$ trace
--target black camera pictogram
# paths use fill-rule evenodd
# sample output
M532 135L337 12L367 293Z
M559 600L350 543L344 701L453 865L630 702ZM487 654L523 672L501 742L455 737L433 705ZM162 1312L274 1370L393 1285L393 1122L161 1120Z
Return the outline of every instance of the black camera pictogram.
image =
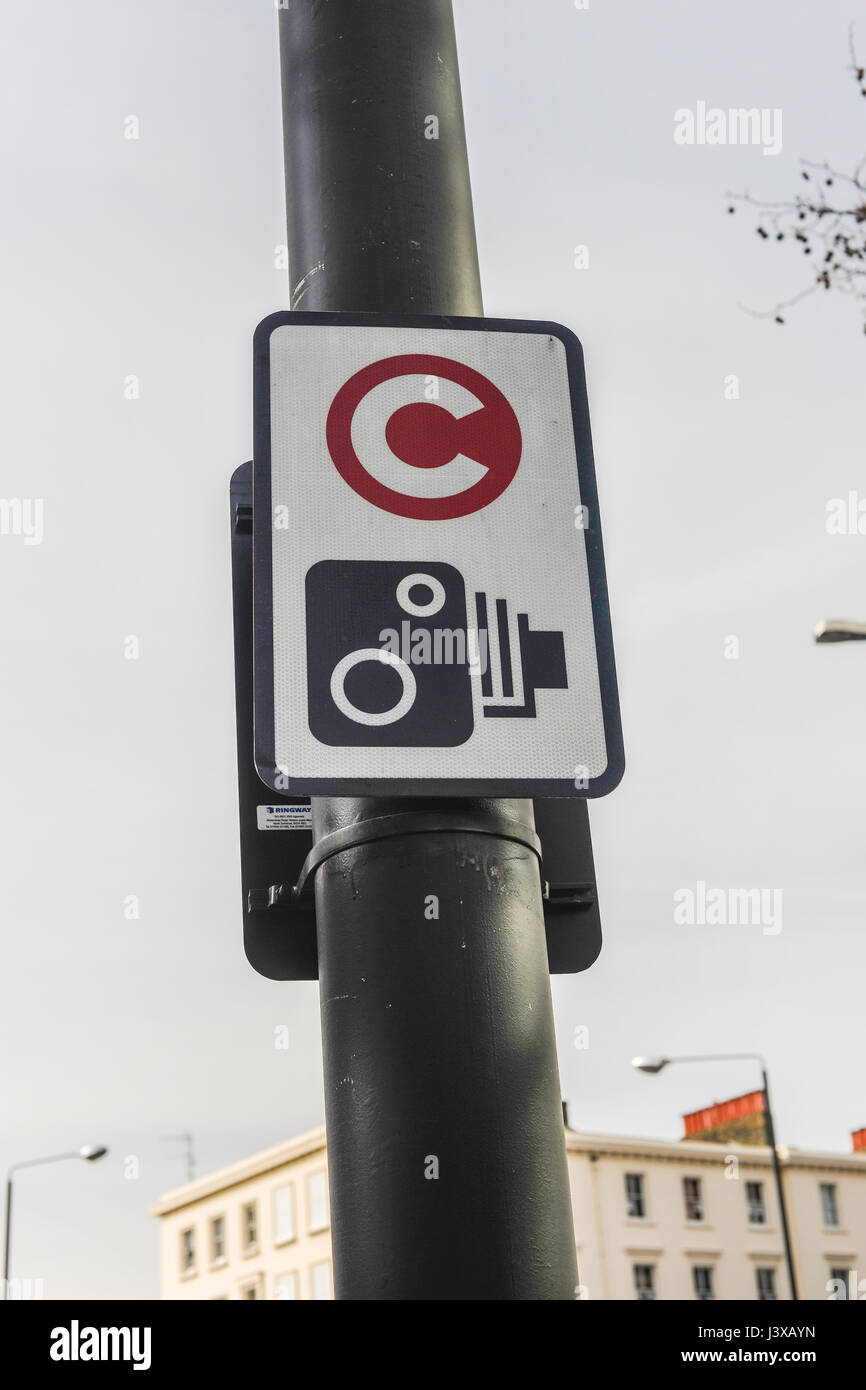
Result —
M465 586L460 572L446 563L320 561L306 573L308 705L310 731L323 743L339 746L457 746L469 739L474 727L469 655L465 648L467 621ZM383 645L382 632L393 631L401 637L407 621L413 634L429 632L429 651L443 650L442 633L460 633L464 642L451 644L452 660L439 663L412 660L423 638L411 638L410 649L389 650Z
M495 600L496 652L501 695L495 695L488 658L488 605L485 593L475 593L478 630L468 628L465 581L455 566L440 562L327 560L313 565L306 575L308 717L310 730L319 741L332 746L455 747L467 742L474 730L474 703L484 717L537 718L535 690L568 688L562 632L531 632L527 614L517 613L517 649L512 657L506 600ZM477 676L477 692L473 696L473 675Z

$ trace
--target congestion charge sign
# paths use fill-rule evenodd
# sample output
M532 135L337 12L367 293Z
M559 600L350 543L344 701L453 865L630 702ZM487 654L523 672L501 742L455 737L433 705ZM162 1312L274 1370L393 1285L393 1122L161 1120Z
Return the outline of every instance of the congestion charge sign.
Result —
M559 325L523 321L284 312L265 318L255 335L254 555L255 755L258 774L274 792L303 795L450 795L598 796L614 788L623 773L622 740L581 346L572 333Z

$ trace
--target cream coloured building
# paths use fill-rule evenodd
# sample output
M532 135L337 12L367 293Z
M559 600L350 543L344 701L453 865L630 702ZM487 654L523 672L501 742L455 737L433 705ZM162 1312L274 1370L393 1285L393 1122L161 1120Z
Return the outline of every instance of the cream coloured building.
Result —
M161 1294L165 1299L281 1299L320 1300L333 1298L325 1130L318 1129L167 1193L152 1210L161 1220Z
M789 1295L783 1243L769 1149L759 1144L688 1139L680 1142L582 1134L565 1129L582 1299L788 1299ZM168 1193L152 1210L161 1220L161 1290L166 1299L328 1299L333 1297L324 1129L318 1129ZM866 1147L844 1155L780 1149L800 1296L805 1299L866 1295ZM866 1133L859 1131L854 1144L866 1143Z
M584 1297L591 1299L750 1300L790 1297L771 1155L766 1146L688 1140L679 1142L567 1134L567 1147L579 1272ZM800 1299L824 1299L837 1290L829 1281L844 1281L846 1292L863 1280L860 1295L866 1297L866 1154L839 1155L779 1148Z

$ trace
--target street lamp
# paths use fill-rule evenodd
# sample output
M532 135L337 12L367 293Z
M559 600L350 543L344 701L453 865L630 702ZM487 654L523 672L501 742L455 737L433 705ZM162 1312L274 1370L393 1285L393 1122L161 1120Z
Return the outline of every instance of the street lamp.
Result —
M786 1260L792 1301L798 1301L798 1297L785 1196L771 1107L766 1063L760 1054L749 1053L745 1054L722 1054L669 1057L635 1057L632 1061L633 1067L648 1074L657 1074L670 1064L684 1062L728 1061L750 1060L758 1062L761 1068L766 1142L771 1152L781 1219Z
M814 630L814 639L816 643L825 644L846 641L866 640L866 623L833 619L820 620Z
M13 1182L13 1174L20 1169L76 1158L91 1162L98 1160L108 1153L107 1147L100 1145L84 1145L77 1150L24 1161L12 1165L7 1172L5 1204L5 1231L2 1300L7 1298L9 1271Z

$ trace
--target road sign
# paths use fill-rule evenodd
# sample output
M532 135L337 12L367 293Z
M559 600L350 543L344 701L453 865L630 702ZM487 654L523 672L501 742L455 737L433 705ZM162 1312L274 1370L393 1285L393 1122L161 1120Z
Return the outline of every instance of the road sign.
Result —
M265 318L255 336L254 551L255 671L255 755L258 774L273 792L290 795L471 795L596 796L613 789L623 772L622 742L581 346L571 331L550 323L285 312Z
M231 480L230 497L242 895L245 951L250 964L262 975L275 980L317 979L318 969L313 883L309 878L302 894L285 891L301 879L314 842L309 798L264 791L253 766L253 700L252 464L248 463L237 469ZM587 806L584 801L538 800L534 805L534 819L542 850L543 908L550 973L578 973L590 967L601 952L602 933Z

